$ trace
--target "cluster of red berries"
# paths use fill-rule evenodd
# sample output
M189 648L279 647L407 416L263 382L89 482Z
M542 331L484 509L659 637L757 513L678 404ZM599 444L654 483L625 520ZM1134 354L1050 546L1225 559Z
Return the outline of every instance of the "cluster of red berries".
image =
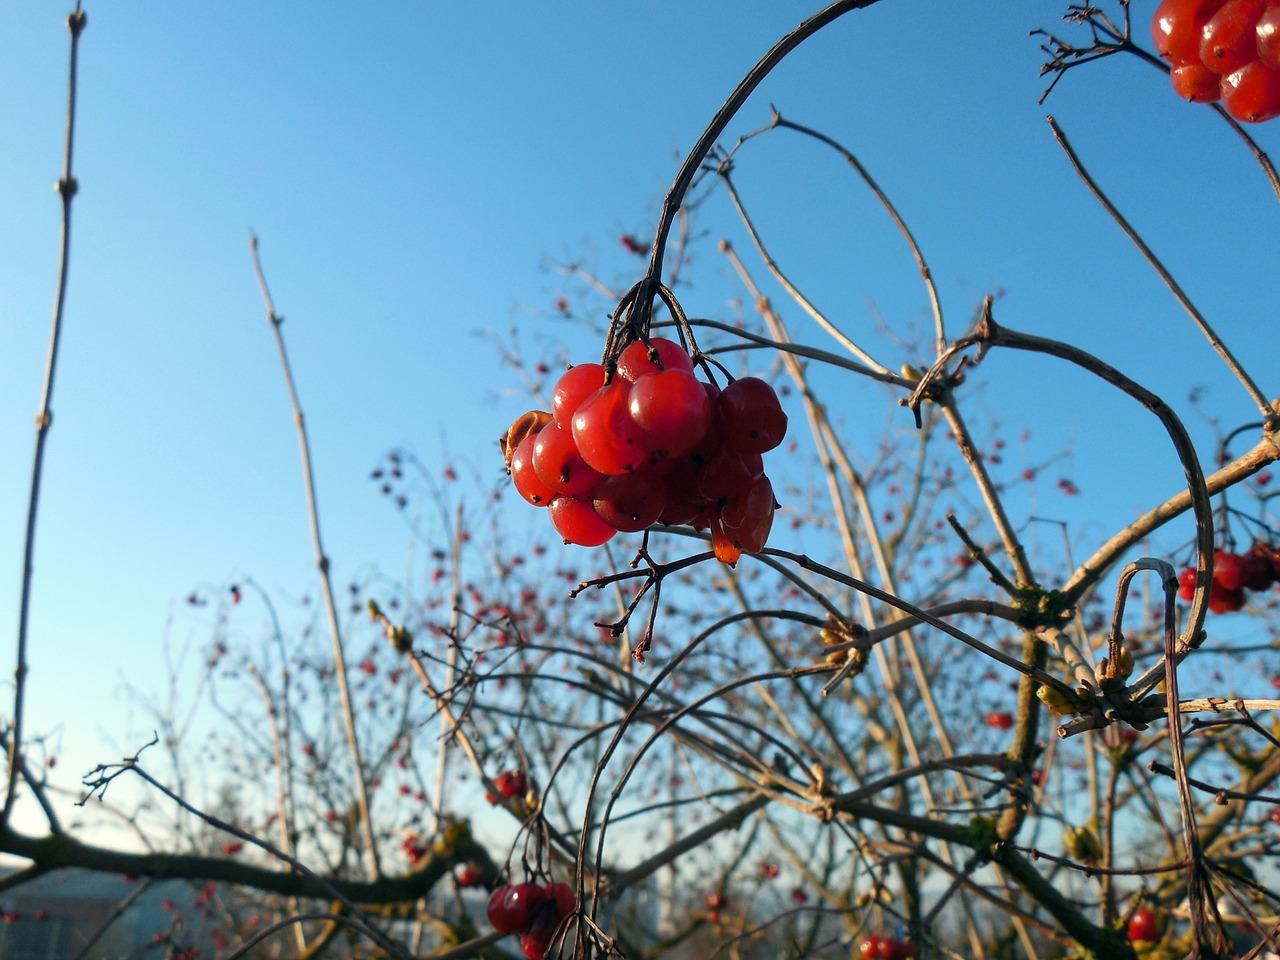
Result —
M495 931L501 934L519 933L522 952L528 960L540 960L546 955L559 925L576 910L577 901L572 889L567 883L555 882L544 886L531 882L500 886L494 890L488 903L488 918Z
M876 935L872 935L865 938L859 946L859 955L865 960L911 960L917 956L917 949L914 942L899 940L895 938Z
M414 833L405 837L401 845L401 850L411 867L417 867L430 851L429 847L420 835Z
M1221 102L1231 116L1243 122L1262 122L1280 116L1280 3L1275 0L1162 0L1152 19L1152 34L1158 54L1172 64L1171 81L1177 95L1194 102Z
M536 782L527 777L523 771L517 770L508 770L498 775L493 781L493 785L498 790L498 795L488 790L485 797L490 805L498 805L513 797L524 797L529 791L531 787L536 793L537 787Z
M1211 612L1222 613L1238 611L1245 605L1248 590L1255 592L1268 589L1280 579L1280 551L1263 542L1256 542L1244 555L1222 550L1215 551L1213 580L1210 586L1208 605ZM1186 568L1179 575L1179 597L1189 601L1194 593L1196 581L1196 568Z
M771 385L755 377L742 377L722 389L696 378L692 359L679 343L657 337L632 343L620 353L612 379L601 364L585 363L570 367L553 389L552 412L532 411L515 421L501 445L517 492L532 505L546 507L552 523L565 542L597 547L618 532L640 532L656 524L688 524L699 530L710 529L717 558L732 566L743 552L754 553L764 548L777 506L770 481L763 469L762 455L782 443L789 422Z

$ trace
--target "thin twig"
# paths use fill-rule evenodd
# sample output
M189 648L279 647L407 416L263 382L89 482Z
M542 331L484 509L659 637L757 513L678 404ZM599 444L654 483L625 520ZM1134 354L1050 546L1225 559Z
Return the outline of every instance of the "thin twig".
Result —
M311 536L319 574L333 651L335 672L339 689L346 736L351 760L363 835L372 875L376 879L381 873L376 837L372 822L367 780L358 739L354 712L350 695L345 654L330 577L330 561L323 550L308 437L281 330L283 317L276 313L260 261L257 236L251 234L250 245L254 271L265 304L267 319L275 339L298 435Z
M72 201L78 189L78 183L72 173L77 80L77 59L79 38L88 21L78 2L76 9L66 20L70 35L68 93L62 175L56 185L62 207L58 276L44 380L36 423L36 435L25 531L14 681L14 712L8 752L8 773L5 800L0 816L0 831L8 826L13 809L20 774L26 685L29 617L34 561L34 546L38 503L46 438L52 422L51 402L68 279Z

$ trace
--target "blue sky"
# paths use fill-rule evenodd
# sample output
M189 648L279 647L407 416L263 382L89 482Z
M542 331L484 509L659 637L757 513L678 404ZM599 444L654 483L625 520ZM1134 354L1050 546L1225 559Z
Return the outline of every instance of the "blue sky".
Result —
M582 257L612 280L641 267L615 244L620 233L648 234L677 162L737 80L777 38L818 7L796 0L518 4L261 4L90 4L82 47L72 268L36 552L30 722L39 730L62 723L66 778L128 746L121 677L158 691L161 639L185 639L182 600L193 588L248 578L292 596L312 589L314 576L292 423L246 244L256 230L309 422L326 538L339 584L372 566L400 570L407 538L367 477L384 452L398 445L492 481L495 436L525 406L484 331L522 324L528 345L564 337L577 358L595 359L600 347L579 331L546 321L561 285L546 260ZM931 262L955 336L985 293L1004 290L997 318L1026 332L1074 340L1175 401L1208 452L1214 427L1183 401L1192 388L1205 388L1205 408L1229 428L1253 416L1184 315L1068 169L1043 119L1052 110L1096 175L1274 396L1276 202L1247 152L1206 109L1177 102L1160 73L1128 57L1072 72L1043 107L1033 26L1056 26L1064 4L1014 0L969 6L888 1L847 17L789 58L749 102L725 142L768 121L769 104L851 146L906 215ZM47 3L0 8L0 612L0 637L14 635L31 448L55 275L66 56L65 12ZM924 295L897 236L839 163L811 146L778 136L743 153L738 180L795 281L894 365L906 358L874 333L870 301L896 330L927 330ZM1147 415L1060 368L1034 359L995 357L979 410L1037 438L1033 459L1074 446L1064 468L1085 492L1079 503L1044 498L1038 509L1100 534L1176 488L1177 467ZM733 288L708 242L684 306L700 316L722 312ZM722 194L704 205L701 227L747 246ZM1265 150L1280 156L1280 127L1254 130ZM1142 43L1154 0L1133 3ZM793 310L796 336L826 346Z

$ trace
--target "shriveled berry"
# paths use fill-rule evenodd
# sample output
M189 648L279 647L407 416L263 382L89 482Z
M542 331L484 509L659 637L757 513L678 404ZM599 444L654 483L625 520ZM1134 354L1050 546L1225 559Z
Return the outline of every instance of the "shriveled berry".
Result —
M764 470L760 454L743 454L726 447L714 452L697 476L697 493L712 501L719 501L745 494Z
M767 476L761 474L746 493L730 499L721 513L721 522L724 532L742 552L757 554L765 546L773 521L775 506L772 484Z
M765 381L752 377L743 377L727 385L713 402L716 424L726 446L741 452L763 453L778 446L785 437L788 420L772 387Z

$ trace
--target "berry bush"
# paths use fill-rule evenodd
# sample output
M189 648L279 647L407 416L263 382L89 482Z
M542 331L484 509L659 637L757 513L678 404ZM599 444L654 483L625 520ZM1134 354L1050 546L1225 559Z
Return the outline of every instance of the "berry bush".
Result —
M1159 395L1124 371L1125 363L1022 328L1035 322L993 292L978 299L962 332L906 219L852 149L775 111L765 126L729 139L750 91L797 47L870 0L839 0L785 37L747 74L682 162L648 242L622 234L623 278L565 263L552 315L595 338L599 362L554 344L504 352L529 386L490 466L473 474L396 449L371 471L375 490L404 522L422 570L401 581L372 572L335 591L308 487L319 586L296 630L284 626L273 595L252 579L192 591L186 607L211 638L203 662L150 711L156 735L147 750L92 772L85 785L96 803L119 778L138 777L156 800L118 813L156 852L95 848L50 818L47 837L0 830L0 851L27 860L34 876L76 865L133 878L182 878L193 883L191 905L170 903L155 949L194 960L193 921L214 924L225 956L305 957L818 957L1256 957L1279 951L1280 731L1271 717L1280 680L1280 530L1270 472L1280 456L1280 411L1271 356L1240 360L1104 192L1056 122L1050 128L1070 168L1144 258L1233 380L1232 421L1210 416L1217 444L1196 443L1184 421L1203 408ZM1117 54L1169 73L1176 91L1223 121L1224 150L1249 149L1261 192L1280 184L1266 153L1243 127L1277 116L1276 4L1245 0L1163 0L1152 14L1153 53L1132 35L1130 4L1069 6L1064 27L1038 30L1051 91L1068 73ZM774 255L743 176L767 145L789 136L841 162L839 186L865 190L902 243L927 320L867 326L817 306ZM1036 445L1030 428L1050 411L1056 373L1143 411L1171 452L1164 465L1124 464L1159 475L1167 490L1113 530L1045 515L1094 494L1064 472L1072 451ZM1010 358L1032 358L1049 371L1010 424L982 402ZM38 740L14 727L10 780L44 805ZM291 396L309 484L307 436L277 314L254 246L254 263ZM726 275L747 311L704 299L700 275ZM182 704L218 718L199 750ZM198 771L215 782L209 803L184 787ZM230 627L257 614L266 634Z

